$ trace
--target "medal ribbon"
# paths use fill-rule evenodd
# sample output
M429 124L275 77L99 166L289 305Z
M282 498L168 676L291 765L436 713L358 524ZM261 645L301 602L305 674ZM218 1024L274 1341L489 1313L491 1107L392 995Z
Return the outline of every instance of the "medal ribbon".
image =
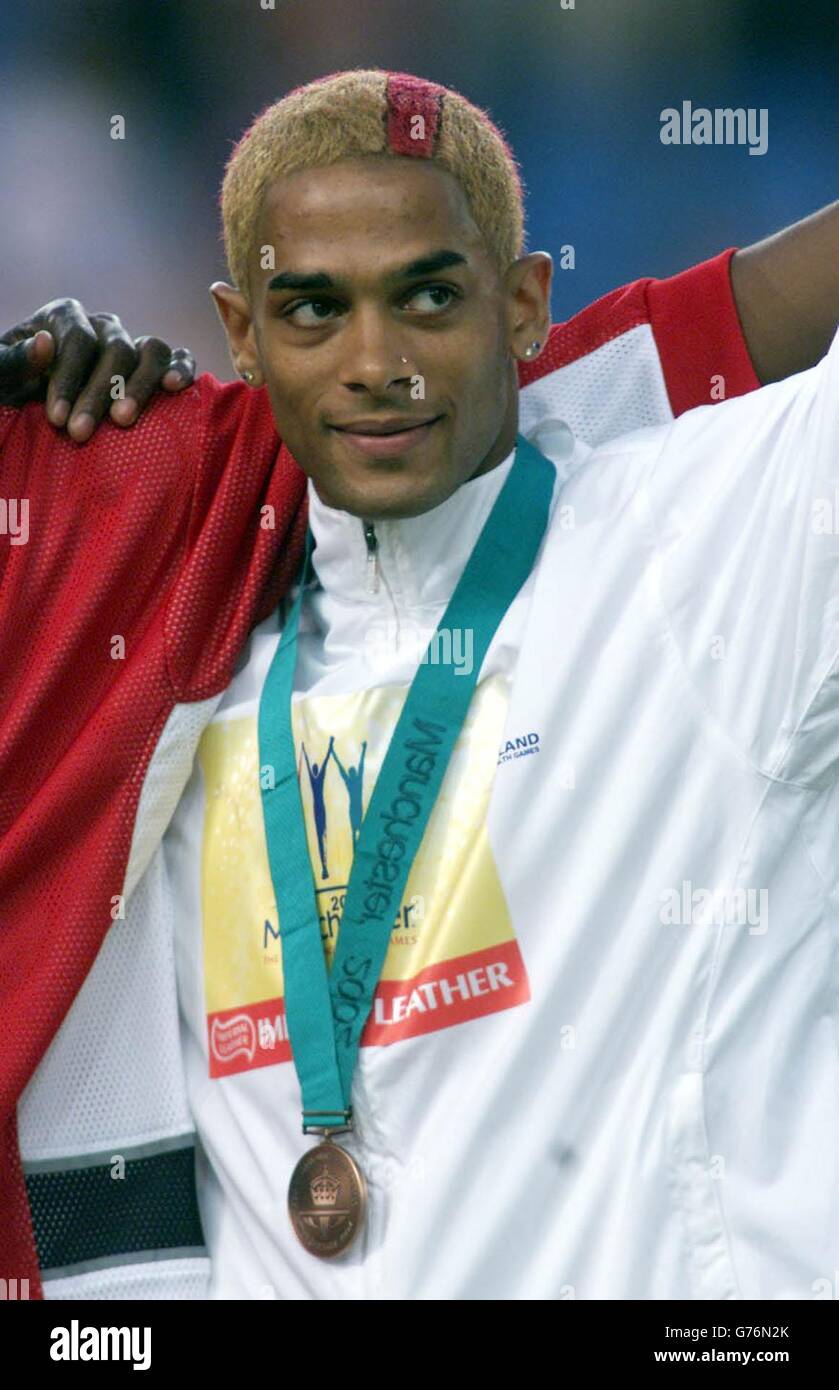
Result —
M404 888L469 705L485 655L499 623L531 571L546 528L555 475L554 464L518 433L514 461L411 685L368 804L355 850L331 972L326 965L299 783L291 711L299 617L312 548L312 535L309 529L299 589L265 682L259 708L258 731L263 815L269 861L279 919L288 1032L303 1099L303 1129L346 1128L351 1118L351 1086L361 1033L368 1018ZM468 675L432 661L432 650L439 631L473 630L473 666ZM265 770L274 770L266 787Z

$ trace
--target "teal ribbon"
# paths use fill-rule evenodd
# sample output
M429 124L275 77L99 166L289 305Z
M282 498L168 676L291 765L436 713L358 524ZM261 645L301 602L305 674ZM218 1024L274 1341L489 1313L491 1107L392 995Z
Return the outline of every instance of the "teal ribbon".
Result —
M514 462L480 534L425 656L430 658L439 631L473 630L473 666L468 675L425 658L417 669L368 805L355 849L331 972L325 960L299 783L291 711L299 616L314 541L309 529L299 589L265 683L259 707L258 732L261 771L274 770L268 786L261 775L262 806L269 861L279 919L288 1032L303 1099L303 1131L351 1127L351 1085L361 1034L368 1018L404 888L466 714L484 657L500 622L531 571L547 525L555 473L554 464L518 433Z

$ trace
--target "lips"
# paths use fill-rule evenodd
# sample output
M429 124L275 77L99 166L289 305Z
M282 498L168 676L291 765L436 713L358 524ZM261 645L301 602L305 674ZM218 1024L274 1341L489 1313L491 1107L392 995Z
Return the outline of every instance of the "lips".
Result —
M387 435L401 433L433 423L438 417L426 417L422 419L416 419L409 417L400 417L382 421L372 419L364 419L343 425L335 425L331 427L345 433L350 433L367 437Z
M432 417L423 421L402 418L385 421L354 421L351 426L333 426L337 434L345 439L350 448L376 458L391 458L404 454L424 442L441 417Z

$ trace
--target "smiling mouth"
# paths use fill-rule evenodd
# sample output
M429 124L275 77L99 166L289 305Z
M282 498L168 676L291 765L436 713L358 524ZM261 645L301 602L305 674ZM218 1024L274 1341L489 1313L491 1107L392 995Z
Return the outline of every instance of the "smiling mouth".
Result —
M433 427L443 417L439 416L410 425L399 425L393 428L375 430L370 426L346 427L332 426L336 433L347 439L351 446L368 455L376 457L397 455L415 446L425 439Z
M432 417L414 422L407 420L401 420L392 425L384 425L378 426L372 422L361 422L357 425L349 425L345 426L333 425L332 428L344 433L349 433L366 437L378 437L401 433L406 433L412 430L422 428L435 422L439 417Z

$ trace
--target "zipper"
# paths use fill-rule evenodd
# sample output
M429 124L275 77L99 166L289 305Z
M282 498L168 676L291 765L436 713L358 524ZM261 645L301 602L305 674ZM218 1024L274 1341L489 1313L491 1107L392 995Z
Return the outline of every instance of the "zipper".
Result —
M381 567L378 537L376 535L374 522L362 520L362 524L367 552L367 571L366 592L371 593L378 593L380 588L380 581L383 583L391 602L396 626L396 649L399 649L401 635L399 611L386 576Z
M367 549L367 583L366 587L368 593L376 593L379 589L379 573L378 540L375 533L374 523L370 521L362 521Z

